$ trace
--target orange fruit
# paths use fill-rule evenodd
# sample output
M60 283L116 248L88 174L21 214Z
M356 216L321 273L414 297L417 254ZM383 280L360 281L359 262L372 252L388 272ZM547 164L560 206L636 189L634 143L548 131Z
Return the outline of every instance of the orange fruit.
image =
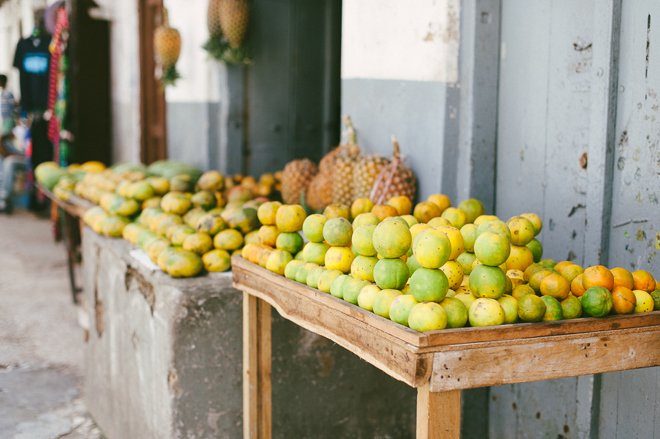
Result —
M372 201L368 198L359 198L354 200L350 208L351 218L356 218L359 214L366 213L370 212L374 206Z
M583 274L580 274L574 278L571 282L571 291L573 295L578 296L578 297L583 295L586 290L582 284L582 280Z
M654 277L647 271L643 270L637 270L632 273L634 284L634 290L640 290L648 292L651 292L655 290L656 284Z
M385 218L398 216L399 214L397 210L393 207L388 205L375 205L371 211L380 221L383 221Z
M611 290L614 285L614 278L611 272L603 265L596 265L586 268L582 275L582 283L585 290L595 286L599 286Z
M439 206L432 202L427 201L425 202L421 202L416 205L413 211L413 216L421 223L426 223L432 219L432 218L439 217L443 212Z
M533 254L531 250L525 246L520 246L512 245L511 248L510 254L508 258L505 263L508 270L514 269L523 271L533 264Z
M396 209L399 215L409 215L412 211L412 203L409 197L403 196L397 196L388 200L386 204Z
M451 206L451 201L448 195L442 194L431 194L427 199L427 201L432 203L436 205L440 210L440 214L449 207Z
M540 285L543 279L553 273L553 271L546 269L541 269L533 274L529 279L529 286L533 288L535 291L540 292Z
M448 207L443 213L442 211L441 217L449 221L452 226L459 229L467 223L467 217L466 213L462 210L458 208Z
M614 287L621 286L625 287L631 290L634 288L634 281L632 273L624 268L620 267L615 267L610 270L614 278Z
M540 284L540 290L542 295L551 296L559 300L562 300L569 296L570 290L570 284L563 276L558 273L551 273L543 278Z
M615 286L612 292L613 310L618 314L630 314L634 312L636 303L636 298L632 290L624 286Z
M507 224L511 233L511 241L513 245L523 246L527 245L535 237L535 226L526 218L519 216L510 218Z
M537 235L541 232L543 223L541 219L537 214L533 213L524 213L520 215L518 216L520 216L527 219L533 224L535 231L536 235Z
M342 204L329 204L324 210L323 214L329 219L342 217L348 219L350 218L350 207Z
M480 216L484 213L484 206L479 200L472 198L459 202L458 208L464 212L466 217L466 223L473 223L476 218Z
M582 267L569 261L564 261L555 265L554 269L566 279L567 281L572 282L572 280L583 272ZM569 262L565 264L563 262Z
M571 261L560 261L555 264L554 269L559 272L563 267L566 267L571 265L574 263Z

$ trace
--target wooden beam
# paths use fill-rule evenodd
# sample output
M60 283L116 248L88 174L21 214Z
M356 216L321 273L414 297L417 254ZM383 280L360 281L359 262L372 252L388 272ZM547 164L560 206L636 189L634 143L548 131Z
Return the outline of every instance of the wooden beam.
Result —
M245 439L270 439L272 434L272 410L271 357L271 308L266 302L243 292L243 412L244 422L243 426Z
M429 382L423 386L418 388L417 399L416 439L456 439L460 438L461 417L461 390L441 392L431 392Z

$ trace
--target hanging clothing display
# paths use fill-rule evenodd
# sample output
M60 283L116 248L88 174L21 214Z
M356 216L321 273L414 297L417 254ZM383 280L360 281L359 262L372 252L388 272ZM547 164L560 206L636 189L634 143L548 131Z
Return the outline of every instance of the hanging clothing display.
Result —
M61 5L55 12L55 27L50 47L51 57L50 64L48 106L48 110L50 117L48 131L48 138L53 143L55 159L62 167L68 165L68 141L63 138L61 142L61 136L66 116L66 104L68 92L67 69L68 65L66 51L68 36L69 22L65 7Z
M45 111L47 107L48 89L48 76L50 60L50 53L49 49L50 37L43 33L38 31L29 37L21 39L17 45L13 65L20 71L21 111L24 113L41 112Z

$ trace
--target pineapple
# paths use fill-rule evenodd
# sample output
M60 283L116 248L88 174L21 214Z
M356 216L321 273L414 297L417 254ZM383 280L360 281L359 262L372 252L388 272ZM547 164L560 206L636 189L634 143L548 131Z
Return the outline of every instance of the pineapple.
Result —
M154 36L154 51L157 64L162 68L161 80L166 84L174 83L179 76L175 66L180 54L181 48L181 37L179 31L169 26L168 12L166 8L163 8L162 15L162 24L155 29Z
M223 0L208 0L207 15L207 26L210 38L218 38L222 36L222 29L220 21L220 5Z
M360 150L356 140L356 133L351 120L347 115L344 119L344 123L346 127L345 135L346 139L345 143L341 145L333 152L335 155L334 164L332 167L332 199L333 203L344 204L350 206L354 198L353 189L353 170L355 161L359 159L360 155Z
M332 177L330 173L319 172L311 181L306 192L306 203L312 210L320 211L332 203Z
M181 39L179 31L169 26L168 12L166 8L163 8L162 24L156 28L154 35L154 49L157 63L166 68L175 65L179 57L181 49Z
M370 197L374 204L384 204L391 198L395 196L406 196L412 200L414 200L416 192L416 181L415 176L411 168L407 167L404 163L400 153L400 146L397 139L393 136L392 138L393 148L393 154L390 165L385 167L381 172L377 178L371 193Z
M219 9L219 20L222 31L231 48L236 49L240 47L246 34L249 17L249 11L248 0L220 0Z
M368 155L360 158L354 167L353 185L354 191L354 198L369 198L375 182L378 176L390 163L389 159L376 155Z
M318 169L317 165L308 159L301 159L289 162L285 167L282 174L282 199L287 204L296 204L301 202L301 195L307 191L307 187L314 176L318 173Z

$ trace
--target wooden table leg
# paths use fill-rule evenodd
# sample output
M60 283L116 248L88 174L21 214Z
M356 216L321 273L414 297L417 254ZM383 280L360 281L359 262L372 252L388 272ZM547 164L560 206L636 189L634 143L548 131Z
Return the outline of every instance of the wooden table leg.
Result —
M417 403L416 435L417 439L456 439L460 438L461 417L461 391L457 390L441 392L431 392L429 382L423 386L418 388Z
M271 376L271 308L269 304L247 293L243 293L243 395L244 439L271 439L272 414L271 393L272 395Z

